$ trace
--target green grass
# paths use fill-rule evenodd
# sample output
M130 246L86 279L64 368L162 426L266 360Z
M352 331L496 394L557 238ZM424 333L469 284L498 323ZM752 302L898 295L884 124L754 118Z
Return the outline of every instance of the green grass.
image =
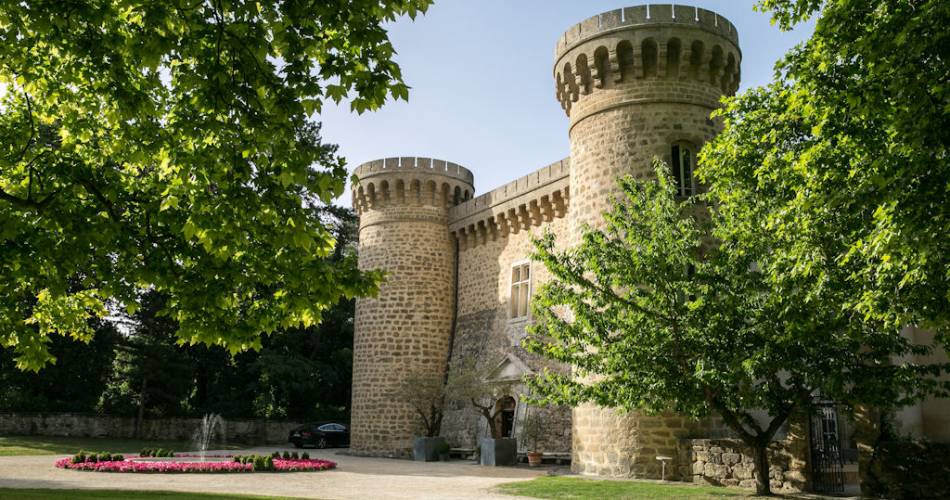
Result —
M696 486L681 484L665 484L624 480L599 480L571 477L540 477L533 480L503 484L498 487L499 491L506 494L545 499L685 499L694 500L716 500L726 498L737 498L750 497L753 493L742 490L708 486Z
M59 499L65 500L120 499L149 500L220 500L224 499L289 500L289 497L254 496L248 495L215 494L163 491L104 490L50 489L14 489L0 488L0 499L36 500Z
M74 454L81 450L127 454L137 452L144 448L160 448L169 449L180 452L191 451L193 447L189 442L166 441L152 441L129 439L95 438L63 437L31 436L0 436L0 456L47 455L63 455ZM215 445L215 448L235 449L235 446L221 446Z

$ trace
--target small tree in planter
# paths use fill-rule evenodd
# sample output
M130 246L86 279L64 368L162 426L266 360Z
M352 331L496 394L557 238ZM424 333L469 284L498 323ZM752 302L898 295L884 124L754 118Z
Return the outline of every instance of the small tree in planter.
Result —
M515 439L503 436L498 420L501 409L496 403L500 398L511 395L515 384L511 381L488 381L487 372L479 368L474 359L468 359L453 365L447 389L450 396L470 404L486 421L490 437L483 437L479 444L481 465L515 465L517 458L517 443Z
M444 437L439 437L443 415L443 410L445 399L445 385L443 376L426 374L415 374L406 378L400 387L397 396L409 404L419 419L419 427L424 435L415 438L413 453L416 461L439 461L439 451L449 447Z
M542 419L538 410L526 412L525 418L522 424L521 429L520 436L525 445L527 454L528 461L530 466L535 467L540 466L542 462L542 453L540 447L540 442L544 436L544 429Z

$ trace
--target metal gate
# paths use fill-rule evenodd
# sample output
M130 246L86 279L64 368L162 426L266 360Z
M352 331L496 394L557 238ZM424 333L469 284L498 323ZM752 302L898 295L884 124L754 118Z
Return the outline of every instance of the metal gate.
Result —
M841 452L841 437L839 433L838 416L836 405L832 402L820 402L817 406L817 410L810 420L810 446L812 481L813 491L823 493L842 493L844 489L844 473Z

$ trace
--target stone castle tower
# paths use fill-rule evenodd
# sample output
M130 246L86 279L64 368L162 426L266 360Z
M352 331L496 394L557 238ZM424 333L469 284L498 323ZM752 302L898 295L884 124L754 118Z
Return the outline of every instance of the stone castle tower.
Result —
M736 30L730 22L710 11L687 6L648 5L602 13L570 28L556 44L554 71L557 97L568 116L571 158L570 187L572 201L568 216L570 239L577 242L583 225L603 226L601 215L608 207L609 196L617 191L615 179L628 173L639 178L653 175L651 158L660 157L674 170L685 169L682 194L692 194L697 187L690 174L697 150L720 129L709 117L719 104L720 96L733 94L738 89L740 54ZM658 476L656 455L675 456L678 438L685 436L686 423L678 416L656 417L625 414L586 405L573 409L573 468L575 472L619 476Z
M351 436L354 452L392 456L410 447L416 420L413 410L397 395L404 380L413 375L444 375L449 352L455 301L456 245L448 230L448 210L471 197L473 192L473 174L459 165L441 160L409 157L372 161L357 168L354 175L360 180L353 193L354 204L359 216L359 264L361 269L385 269L389 275L376 298L358 300L356 304L353 372L353 397Z
M651 159L657 155L683 174L682 192L689 195L697 189L691 173L697 150L720 129L709 117L722 96L736 92L741 58L735 26L714 12L687 6L649 5L602 13L570 28L556 43L554 72L556 94L569 119L570 157L473 199L473 174L459 165L421 158L386 159L357 167L353 200L360 216L359 260L362 269L385 269L390 273L377 298L357 301L355 332L352 420L352 443L356 453L403 455L410 446L417 419L395 392L405 377L420 370L443 375L448 358L476 357L495 372L497 380L511 380L550 366L520 348L525 326L532 320L523 303L530 290L549 277L544 268L530 263L531 236L544 228L553 230L564 247L577 240L582 224L598 225L618 175L652 176ZM574 471L590 474L659 477L657 454L676 455L676 441L688 433L686 419L677 416L649 417L588 407L550 411L545 418L552 428L547 450L571 455ZM485 428L460 410L447 412L443 433L454 446L473 447ZM509 420L514 434L525 411L520 405Z

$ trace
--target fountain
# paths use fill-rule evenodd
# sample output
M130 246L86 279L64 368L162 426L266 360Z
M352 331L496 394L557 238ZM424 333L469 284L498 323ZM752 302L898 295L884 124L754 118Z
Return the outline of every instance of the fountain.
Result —
M220 434L221 442L224 442L226 436L224 427L225 423L221 416L217 414L210 413L205 415L202 419L201 424L192 437L192 444L194 449L203 460L210 444L214 439L216 432Z

